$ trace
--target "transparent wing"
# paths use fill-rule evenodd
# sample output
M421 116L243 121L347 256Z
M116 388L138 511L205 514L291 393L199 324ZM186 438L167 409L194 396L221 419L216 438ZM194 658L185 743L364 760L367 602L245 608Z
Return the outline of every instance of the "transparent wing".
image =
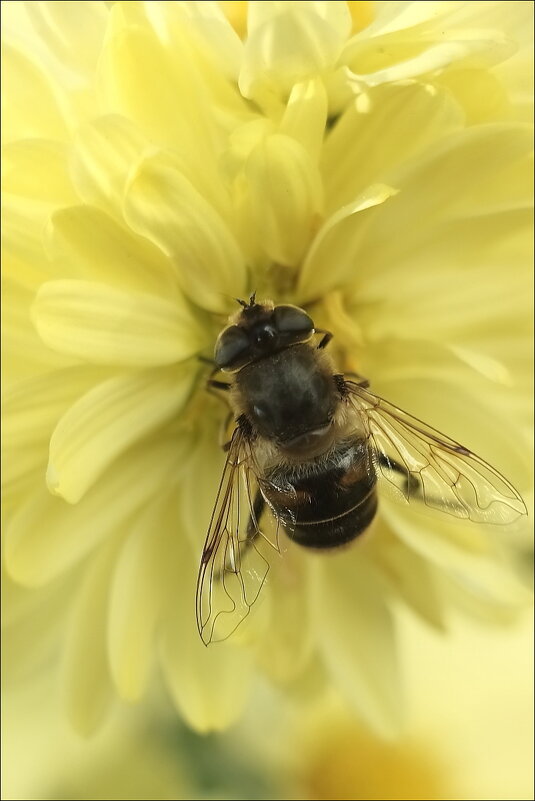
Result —
M500 473L467 448L354 382L346 381L349 402L357 412L364 435L368 441L377 475L384 478L399 496L407 501L418 500L431 508L440 510L457 517L479 522L497 524L509 524L528 512L519 493Z
M247 616L265 582L269 569L269 563L266 557L266 543L271 544L260 530L258 517L260 507L254 455L250 444L240 429L236 428L233 434L202 555L197 583L196 602L197 623L200 635L205 644L227 639Z

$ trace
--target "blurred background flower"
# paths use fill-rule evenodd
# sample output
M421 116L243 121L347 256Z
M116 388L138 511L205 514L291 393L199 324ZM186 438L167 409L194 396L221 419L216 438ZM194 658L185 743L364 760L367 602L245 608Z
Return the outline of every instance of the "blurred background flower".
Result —
M193 598L199 556L222 465L217 433L225 412L203 391L207 373L197 356L207 356L235 298L256 289L259 295L306 305L317 323L333 330L339 362L370 377L375 390L478 451L516 483L529 500L531 416L531 105L530 2L359 3L4 2L3 13L4 303L4 590L6 678L36 682L49 670L56 674L71 721L83 734L96 732L121 700L140 702L162 675L182 720L200 732L224 728L254 707L259 674L283 689L288 703L322 694L335 682L362 719L383 735L399 731L403 714L397 610L399 600L440 631L453 607L494 623L512 621L525 602L529 539L524 528L498 536L494 531L383 505L374 536L356 549L323 562L291 548L272 576L252 625L241 639L205 650L194 627ZM134 763L143 735L125 745L116 765ZM191 779L178 769L177 788Z
M401 613L398 620L404 640L403 657L411 712L404 736L396 742L382 739L357 723L334 688L324 700L304 700L292 707L266 685L259 687L254 707L249 708L239 724L226 733L199 735L187 729L171 711L159 687L142 706L122 707L91 740L77 738L59 712L55 687L46 674L7 697L2 716L8 736L3 738L3 797L7 799L267 799L404 799L525 800L533 798L532 752L533 662L533 618L529 614L505 630L481 626L457 615L449 639L431 632L411 616Z

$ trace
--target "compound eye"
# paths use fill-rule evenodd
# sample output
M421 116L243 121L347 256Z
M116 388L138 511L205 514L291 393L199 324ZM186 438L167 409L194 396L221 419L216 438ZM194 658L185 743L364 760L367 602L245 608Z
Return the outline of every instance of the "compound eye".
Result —
M303 310L298 307L291 305L281 305L274 308L273 317L276 328L281 333L300 335L312 333L314 328L314 323L308 314Z
M249 338L243 329L237 326L231 326L221 332L216 343L214 355L214 359L217 366L222 369L237 366L236 363L244 357L251 344Z

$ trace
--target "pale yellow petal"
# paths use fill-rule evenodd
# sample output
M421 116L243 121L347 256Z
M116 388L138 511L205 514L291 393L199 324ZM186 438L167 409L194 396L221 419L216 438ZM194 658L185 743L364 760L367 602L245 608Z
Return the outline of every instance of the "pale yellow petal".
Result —
M501 82L494 72L487 69L456 69L444 72L435 79L434 84L446 88L453 96L463 110L466 117L466 123L470 125L509 119L513 114L512 106L508 97L508 86Z
M10 391L5 393L2 405L3 433L2 442L3 475L2 486L5 491L21 480L26 474L39 468L43 471L47 460L50 435L61 416L73 402L106 376L106 369L85 366L66 368L62 370L32 376L20 382Z
M71 159L71 169L72 179L79 195L86 202L95 205L116 216L122 216L122 203L129 173L132 167L142 156L144 152L151 149L150 143L132 121L118 114L110 114L91 121L82 126L76 131L73 141L73 151Z
M44 248L45 228L55 206L49 202L6 193L3 198L4 202L2 213L2 241L3 255L7 258L4 272L23 286L35 290L41 282L58 276L57 267L47 258Z
M358 274L358 252L367 228L380 205L396 194L396 189L385 185L375 185L370 187L350 203L342 207L325 222L313 241L308 252L299 275L296 293L300 303L304 303L319 299L325 293L339 285L356 278Z
M113 364L136 367L166 365L183 361L198 351L204 343L196 322L183 302L167 300L151 295L133 291L123 291L106 284L87 281L65 281L46 282L37 294L32 310L32 319L40 336L49 347L95 364Z
M40 138L65 140L68 134L66 120L53 87L47 75L34 62L15 47L5 43L2 48L2 92L3 142L27 138Z
M330 555L319 567L317 595L314 610L318 622L319 646L335 682L360 716L383 736L390 737L398 733L402 718L403 706L399 666L395 646L393 621L385 600L383 588L375 575L372 563L358 554L358 548L350 552Z
M162 368L135 372L118 376L100 384L78 400L60 420L51 437L47 481L50 491L71 503L76 503L94 483L114 458L147 435L155 432L180 413L191 393L197 366L179 368Z
M45 346L35 330L30 318L30 309L36 293L5 276L2 282L3 303L2 336L2 367L5 372L4 391L9 393L19 381L32 378L38 374L72 365L76 361L71 357L57 353ZM9 259L7 256L4 260L4 269Z
M469 522L448 520L446 515L430 514L423 512L418 508L404 509L383 499L381 511L393 532L408 546L434 565L438 573L442 571L454 586L458 585L463 595L472 596L474 607L478 604L495 610L499 619L501 606L506 614L526 606L530 599L530 591L515 575L512 562L503 548L496 547L496 535L481 525L479 531L473 532L477 527Z
M164 675L175 704L189 726L202 733L224 730L240 717L249 693L252 674L252 656L241 647L228 643L219 643L214 647L206 647L202 642L196 627L194 609L195 584L199 562L199 554L192 551L187 541L177 539L175 554L176 574L171 605L179 613L170 615L161 628L160 654Z
M274 682L287 684L297 682L307 667L312 656L315 621L311 608L311 585L310 566L301 547L291 544L283 534L280 538L281 554L267 551L270 564L267 585L261 592L269 595L268 618L265 628L259 633L257 659L263 670ZM264 519L263 524L264 531L267 524Z
M395 336L437 339L458 330L481 330L474 324L496 327L498 316L509 321L502 329L506 337L510 324L516 327L528 314L532 243L530 216L533 195L531 162L532 134L526 127L511 125L486 125L474 127L449 137L429 150L425 158L416 159L391 172L387 179L400 188L400 194L379 207L362 241L357 258L359 266L351 296L358 299L359 322L372 338L380 338L395 329ZM513 264L517 280L509 280Z
M2 630L2 676L3 688L20 687L26 682L32 682L41 674L47 670L49 663L56 657L65 633L65 622L75 585L74 579L79 578L72 576L67 581L61 580L48 587L38 590L23 588L13 582L3 571L2 580L2 611L3 615Z
M164 43L169 47L171 54L178 58L185 58L176 45L178 34L177 27L187 30L190 35L194 46L202 48L203 55L213 63L212 71L203 73L213 82L217 81L218 97L220 101L228 100L231 82L236 80L239 71L243 46L241 40L226 17L220 3L209 0L191 0L187 2L175 3L147 3L147 15ZM225 91L224 83L228 84ZM219 71L219 80L216 79Z
M47 229L47 247L52 263L61 277L83 278L89 281L100 281L111 284L121 289L160 295L171 301L175 298L178 308L182 305L175 275L170 262L160 250L145 239L94 206L71 206L54 213Z
M110 581L115 558L116 547L113 543L100 551L91 564L77 593L71 616L63 658L63 690L67 713L73 727L82 735L89 736L101 725L113 701L111 681L106 650L106 623L108 611Z
M172 590L177 577L176 570L182 568L180 561L175 562L174 539L185 536L179 518L175 490L170 501L168 492L161 494L153 503L146 505L133 523L128 537L120 551L112 582L108 628L108 644L111 672L119 694L127 701L138 700L146 686L153 661L156 634L160 620L166 616L169 605L173 603ZM176 446L178 455L182 456L184 468L188 463L188 449L193 443L186 437L182 437ZM176 610L179 615L192 614L193 609ZM175 482L181 473L179 468L173 478Z
M319 79L315 78L295 85L291 91L285 111L279 127L279 132L295 139L306 149L313 162L317 164L324 137L327 118L327 98L324 86Z
M26 3L28 16L33 25L36 41L44 43L56 59L66 66L82 75L92 76L100 53L105 33L108 15L108 10L105 3L89 0L89 2L78 3L70 2L36 2Z
M322 210L322 190L319 172L304 148L291 137L275 134L264 139L252 151L244 167L244 191L246 195L245 203L260 246L273 262L286 266L294 266L299 263L314 231Z
M164 154L143 162L131 180L125 200L125 212L127 220L131 227L157 245L173 262L181 285L185 293L200 306L214 312L228 311L230 299L246 292L246 268L242 254L232 233L216 211Z
M438 91L434 86L415 84L378 87L363 94L353 101L327 136L322 154L321 168L325 186L327 209L331 211L351 201L370 184L384 178L392 168L415 156L433 143L461 128L464 121L463 111L446 90Z
M424 48L416 36L414 42L402 43L406 49L405 54L401 55L398 43L394 38L393 47L383 39L374 43L377 50L372 50L369 44L365 43L361 50L348 60L353 72L352 78L358 91L362 84L373 87L389 82L403 81L420 76L428 76L445 68L452 64L457 64L466 69L477 69L490 66L507 58L515 50L514 46L500 31L486 30L452 33L446 41L440 41ZM384 60L393 62L379 70L372 67L377 51L383 56Z
M382 522L378 520L370 534L369 541L363 543L368 557L378 567L377 574L379 579L384 582L385 590L394 602L401 600L424 620L437 629L443 631L445 627L444 616L444 606L440 592L441 586L437 578L437 572L429 562L398 540Z
M96 547L116 532L131 525L135 514L153 499L165 487L172 485L176 477L180 476L184 456L181 438L164 434L148 443L144 442L126 452L112 463L85 498L77 505L69 505L59 498L55 498L46 490L43 479L41 486L34 484L5 528L7 571L16 581L29 586L42 586L69 570Z
M250 2L248 17L248 34L239 81L241 91L247 97L254 97L266 87L281 93L289 92L293 84L322 72L334 64L351 29L351 17L346 3L331 0L330 2Z
M63 205L76 202L76 196L69 177L68 150L62 143L44 139L14 141L3 148L3 163L2 186L4 191L26 198Z
M214 164L210 138L213 119L208 112L209 106L205 101L205 91L196 73L193 59L186 56L189 47L187 34L182 30L184 55L179 69L145 18L141 4L115 3L111 10L106 43L99 61L98 78L103 112L122 114L131 119L155 145L168 146L188 157L196 157L201 151L205 168Z

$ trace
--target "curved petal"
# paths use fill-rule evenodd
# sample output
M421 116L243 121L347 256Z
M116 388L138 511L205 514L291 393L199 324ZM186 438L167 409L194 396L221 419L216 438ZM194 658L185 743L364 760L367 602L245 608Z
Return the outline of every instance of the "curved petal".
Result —
M122 290L131 290L139 292L147 292L180 302L174 272L169 261L159 249L94 206L77 205L62 209L54 213L48 226L46 246L53 264L62 270L62 279L68 269L70 277L103 282L117 287Z
M366 230L379 206L396 194L397 190L385 185L375 185L370 187L355 200L340 209L327 220L317 234L311 245L299 274L296 292L299 302L304 303L316 300L333 288L350 280L355 277L358 267L357 257Z
M68 135L67 123L54 88L45 72L39 68L35 62L9 43L2 46L2 76L3 142L20 139L42 138L56 140L65 140Z
M35 297L35 290L27 288L6 274L2 281L3 304L2 315L2 366L5 373L4 390L7 393L15 389L20 381L30 380L37 375L70 366L75 362L74 358L57 353L46 347L38 335L31 321L30 310ZM12 260L5 256L3 266L6 273L12 269L7 264Z
M136 231L156 244L173 261L183 290L198 305L213 312L223 312L228 309L228 299L242 295L246 289L246 267L236 240L222 218L181 172L176 169L171 159L162 154L141 162L136 174L132 176L125 200L125 214L128 222Z
M76 202L76 195L69 176L68 161L68 150L62 143L45 139L24 139L5 145L2 150L3 165L2 186L4 191L27 198L50 203L64 205Z
M192 391L196 367L178 369L162 368L118 376L100 384L78 400L60 420L51 437L47 481L50 491L71 503L79 501L114 458L148 434L156 431L180 413Z
M135 701L141 697L148 679L154 651L154 639L159 617L163 613L169 594L169 556L168 539L181 535L179 524L173 525L169 501L164 492L157 499L143 508L133 524L125 541L120 550L111 583L109 617L107 629L107 638L111 673L120 696L127 701Z
M132 121L118 114L110 114L98 118L81 126L75 133L70 165L72 180L80 197L89 204L93 204L116 216L122 215L122 203L128 177L133 164L137 163L144 153L152 149L150 142L139 130Z
M366 554L377 568L377 577L384 583L385 591L395 602L399 598L420 617L439 631L445 630L444 607L438 573L432 564L412 549L405 546L384 524L384 520L377 520L367 542L361 544L366 546Z
M464 122L464 112L447 91L430 85L413 83L404 85L384 86L364 92L348 107L327 136L323 150L321 167L325 185L327 208L332 210L350 202L370 184L384 179L391 170L427 148L431 144L461 128Z
M68 716L74 728L81 734L87 736L97 730L102 723L111 705L113 698L106 648L105 630L108 608L109 588L116 550L116 546L114 542L108 548L103 548L90 566L82 584L77 593L64 652L63 665L63 689Z
M185 448L192 446L188 438L166 434L150 443L143 443L129 450L113 462L84 499L76 505L68 505L61 499L52 497L43 486L33 490L19 506L5 530L6 543L5 548L7 571L16 581L29 586L41 586L69 570L104 540L133 523L134 515L158 493L170 486L180 474Z
M51 433L61 416L71 404L104 377L102 368L84 366L67 368L42 375L33 375L15 386L12 391L6 393L2 405L3 430L2 445L2 455L4 467L2 479L2 486L5 491L26 475L39 467L43 469L48 457L48 446Z
M398 733L403 713L402 692L400 686L400 673L395 646L393 619L385 601L383 589L375 574L372 563L363 557L357 549L340 555L334 554L322 564L318 576L318 584L315 612L318 622L319 645L324 658L341 690L370 725L385 736L390 737Z
M533 195L530 154L533 145L531 132L522 125L486 125L473 127L450 137L430 150L425 158L416 159L390 174L389 179L401 190L398 196L378 208L362 240L358 257L360 268L348 293L358 308L359 322L370 338L411 336L426 339L453 339L457 333L496 330L498 316L504 320L501 328L506 336L511 325L515 328L527 320L531 309L532 242L530 216ZM515 280L511 281L511 264L515 265Z
M96 364L115 364L138 367L171 364L185 360L196 352L205 344L195 318L190 314L185 304L134 291L122 291L106 284L79 280L71 281L46 282L37 294L32 310L32 318L40 336L49 347Z
M180 48L182 56L179 69L144 16L142 4L114 4L110 11L106 42L98 66L98 78L101 103L104 112L123 114L132 120L153 143L159 146L168 146L189 158L194 158L199 152L203 153L204 167L215 166L210 138L214 118L209 113L206 92L198 76L187 33L182 29L180 43L176 40L173 47Z
M318 170L302 145L289 136L274 134L263 139L251 152L244 166L243 179L243 190L246 195L244 206L249 215L260 246L273 262L286 266L294 266L299 263L320 217L322 206L322 188Z
M176 706L190 726L200 732L218 731L226 728L240 716L248 695L252 676L252 656L241 647L228 643L219 643L217 648L207 648L201 641L197 630L192 603L195 592L195 583L198 567L198 560L186 540L176 539L174 562L176 569L171 607L180 611L161 624L160 657L165 678Z
M323 143L327 118L327 95L323 84L320 79L314 78L294 85L291 91L279 128L280 133L294 138L304 147L315 164L317 163Z
M266 87L279 93L289 92L293 84L317 74L334 64L351 29L351 17L346 3L330 0L330 2L250 2L248 16L248 33L239 80L240 91L247 97L254 97Z

